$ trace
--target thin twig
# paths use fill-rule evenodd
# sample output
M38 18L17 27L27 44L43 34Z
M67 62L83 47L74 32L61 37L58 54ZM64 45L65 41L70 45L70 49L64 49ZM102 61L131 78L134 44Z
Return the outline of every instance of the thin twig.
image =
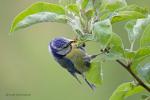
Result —
M140 85L145 88L148 92L150 92L150 88L140 79L137 75L132 72L134 71L132 71L130 66L132 65L130 64L127 65L125 64L119 60L116 60L116 62L117 62L123 67L135 78L139 85Z

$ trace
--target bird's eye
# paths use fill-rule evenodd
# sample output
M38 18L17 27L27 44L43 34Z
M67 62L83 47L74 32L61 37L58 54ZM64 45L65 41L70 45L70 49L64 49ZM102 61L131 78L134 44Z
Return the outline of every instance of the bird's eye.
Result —
M65 45L64 44L63 49L68 47L68 45L69 47L71 43L69 43Z
M64 49L68 48L68 45L64 45L62 48L61 47L59 51L60 51Z
M66 46L62 48L67 48L67 46Z
M63 48L63 49L68 48L69 45L65 45Z

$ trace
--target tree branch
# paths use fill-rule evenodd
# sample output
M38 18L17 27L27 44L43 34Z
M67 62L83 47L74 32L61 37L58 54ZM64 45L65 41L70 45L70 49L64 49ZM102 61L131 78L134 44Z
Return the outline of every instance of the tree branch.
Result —
M130 66L132 65L130 64L127 65L125 64L119 60L116 60L117 64L118 63L123 67L135 78L139 85L140 85L145 88L148 92L150 92L150 88L140 79L137 75L133 73Z

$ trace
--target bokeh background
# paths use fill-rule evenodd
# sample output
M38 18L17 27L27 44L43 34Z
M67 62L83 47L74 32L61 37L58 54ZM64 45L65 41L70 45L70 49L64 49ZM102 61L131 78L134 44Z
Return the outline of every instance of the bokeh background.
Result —
M0 0L0 100L108 100L108 98L119 84L132 80L132 77L121 67L117 63L111 62L107 62L109 63L103 65L104 81L101 86L97 87L96 91L92 91L83 81L82 85L78 84L77 81L70 76L67 71L66 71L59 66L48 52L48 48L47 47L50 40L55 37L60 36L64 36L70 38L74 37L74 34L69 26L67 25L55 23L44 23L36 25L14 33L9 33L10 26L13 19L16 15L27 7L34 3L38 1L45 1L53 3L57 3L58 0ZM123 40L126 47L128 46L127 34L123 28L124 23L118 23L114 25L114 29L119 35L123 37ZM150 0L127 0L129 4L135 4L146 7L146 8L150 9ZM98 45L94 43L88 43L88 52L92 54L98 51ZM127 100L140 100L140 94L128 98ZM7 94L14 94L30 94L30 96L7 96Z

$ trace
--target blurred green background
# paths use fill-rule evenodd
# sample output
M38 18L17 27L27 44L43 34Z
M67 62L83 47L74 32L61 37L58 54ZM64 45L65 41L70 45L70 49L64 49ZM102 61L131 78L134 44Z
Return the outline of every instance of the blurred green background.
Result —
M58 36L73 37L74 35L70 27L67 25L55 23L44 23L36 25L14 33L9 33L10 26L13 19L17 14L33 3L39 1L45 1L53 3L57 3L57 0L0 0L0 100L108 100L108 98L119 84L132 80L132 77L119 65L113 62L108 63L103 65L104 78L104 82L101 86L97 87L96 91L92 91L83 81L82 85L78 84L77 81L70 76L67 71L66 71L57 64L52 57L48 52L48 44L51 39ZM122 27L123 27L124 23L119 23L114 25L114 29L120 36L124 37L123 40L126 47L128 46L127 35ZM127 0L129 4L133 3L150 9L150 0ZM88 43L88 52L92 54L98 51L98 45L93 43ZM139 94L128 98L127 100L140 100L140 96ZM8 94L31 94L31 96L5 96Z

